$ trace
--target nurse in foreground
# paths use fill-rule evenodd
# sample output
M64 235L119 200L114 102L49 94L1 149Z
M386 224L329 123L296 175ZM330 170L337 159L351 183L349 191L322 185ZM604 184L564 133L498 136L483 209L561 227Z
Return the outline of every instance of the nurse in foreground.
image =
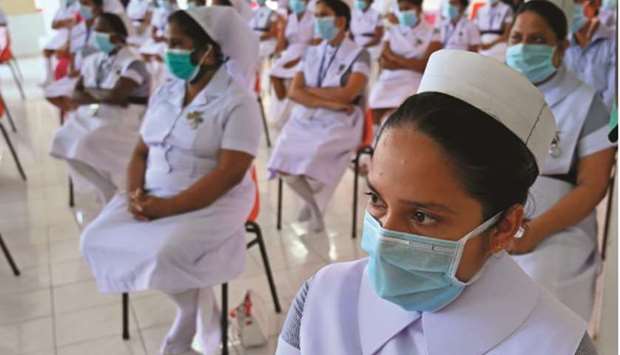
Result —
M555 122L542 94L524 78L494 59L463 51L442 50L432 55L417 95L410 97L384 124L377 140L369 176L369 201L364 224L362 246L370 258L326 266L305 283L294 301L279 339L277 354L451 354L468 355L491 354L595 354L586 323L532 281L504 251L512 239L523 233L524 204L553 137Z

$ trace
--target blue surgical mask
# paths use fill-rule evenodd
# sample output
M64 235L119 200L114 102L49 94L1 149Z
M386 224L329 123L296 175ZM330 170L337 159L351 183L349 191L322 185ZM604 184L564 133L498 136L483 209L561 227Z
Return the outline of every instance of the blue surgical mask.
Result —
M178 78L187 82L194 80L200 71L200 66L192 62L191 56L193 51L181 49L169 49L165 51L164 60L169 72ZM207 51L201 60L202 61L210 51Z
M364 0L355 0L354 4L357 9L361 11L367 10L366 9L368 5L366 1Z
M260 6L264 6L266 4L266 0L256 0L256 3Z
M527 77L534 84L540 83L548 78L558 70L553 64L552 60L554 51L554 48L548 45L517 44L509 47L506 52L506 64Z
M294 14L300 14L304 12L305 10L305 3L301 0L289 0L289 6L291 10Z
M462 292L466 286L476 281L483 272L484 265L480 270L469 282L463 282L457 279L456 275L465 245L467 241L490 228L499 218L499 213L457 241L450 241L384 229L374 217L366 212L363 231L362 248L369 254L368 275L370 283L377 295L386 300L396 304L408 311L429 312L437 311L454 301Z
M460 12L458 7L449 3L445 3L443 7L442 8L442 16L447 19L452 20L453 20L459 16Z
M571 34L573 34L577 32L586 24L588 19L586 17L584 13L584 11L583 4L575 4L574 9L574 11L572 21L570 29Z
M315 18L315 23L314 30L316 35L320 38L324 40L330 41L336 37L338 30L335 25L335 17L324 17L320 18Z
M108 54L112 52L116 47L116 45L111 42L111 35L108 33L101 32L95 31L93 34L96 47L102 52Z
M500 1L498 0L489 0L489 4L492 5L494 5L498 3Z
M80 4L79 11L80 15L83 19L87 21L93 19L94 17L93 9L91 7Z
M409 28L414 27L416 26L418 22L418 18L417 13L413 10L410 10L406 11L402 11L398 12L398 18L400 26Z

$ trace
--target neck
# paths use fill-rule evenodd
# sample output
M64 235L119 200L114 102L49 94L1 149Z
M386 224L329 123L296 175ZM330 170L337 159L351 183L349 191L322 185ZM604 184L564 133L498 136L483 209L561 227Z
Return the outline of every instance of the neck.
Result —
M197 95L200 92L207 86L213 77L220 67L203 73L199 79L194 82L188 82L186 85L186 93L185 97L184 104L185 105L189 104Z
M345 31L340 31L336 36L335 38L328 42L329 44L330 45L334 47L339 46L343 41L345 37Z

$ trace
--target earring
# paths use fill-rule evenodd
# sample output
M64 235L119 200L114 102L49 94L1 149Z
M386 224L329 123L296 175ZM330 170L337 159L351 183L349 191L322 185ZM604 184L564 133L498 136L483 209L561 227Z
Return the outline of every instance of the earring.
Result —
M526 228L523 224L522 226L520 226L518 230L515 234L514 237L516 239L521 239L525 234L526 232Z

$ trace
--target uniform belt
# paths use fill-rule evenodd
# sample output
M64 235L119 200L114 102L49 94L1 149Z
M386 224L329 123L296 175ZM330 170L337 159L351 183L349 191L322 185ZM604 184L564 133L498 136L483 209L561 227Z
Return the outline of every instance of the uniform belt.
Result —
M481 36L482 35L487 34L491 34L502 35L504 32L500 30L482 30L484 31L480 31Z

